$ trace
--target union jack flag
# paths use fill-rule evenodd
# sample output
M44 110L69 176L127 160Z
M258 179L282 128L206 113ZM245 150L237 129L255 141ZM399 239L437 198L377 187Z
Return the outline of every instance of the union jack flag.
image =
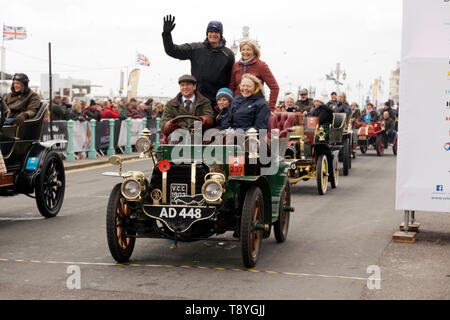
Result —
M3 40L11 40L22 39L26 39L27 35L27 32L25 27L22 27L6 26L4 24L3 29Z
M145 55L138 53L137 54L137 64L139 65L146 66L150 66L150 64L149 60Z

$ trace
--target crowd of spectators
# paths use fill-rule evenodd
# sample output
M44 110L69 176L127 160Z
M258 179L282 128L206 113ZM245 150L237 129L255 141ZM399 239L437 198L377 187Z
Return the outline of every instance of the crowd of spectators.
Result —
M99 121L103 119L119 119L124 120L128 118L137 119L145 118L150 119L161 117L164 110L163 104L159 102L154 103L153 99L149 98L144 101L132 98L127 102L126 98L107 99L107 98L87 101L83 98L73 97L71 104L67 96L55 96L53 100L51 113L46 115L48 119L59 120L89 121L93 119Z

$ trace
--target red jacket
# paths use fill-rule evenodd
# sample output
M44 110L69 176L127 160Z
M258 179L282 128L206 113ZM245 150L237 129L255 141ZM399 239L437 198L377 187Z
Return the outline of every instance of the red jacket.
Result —
M229 87L235 96L240 94L239 86L243 74L248 73L254 75L260 79L264 85L265 82L270 89L269 108L273 111L276 105L277 100L279 92L279 87L277 82L267 64L255 56L251 62L247 65L243 65L241 61L236 62L232 68L232 72L231 79Z
M107 107L105 107L101 112L102 118L107 118L105 119L111 118L116 119L114 118L119 118L119 110L117 108L114 110L109 106Z

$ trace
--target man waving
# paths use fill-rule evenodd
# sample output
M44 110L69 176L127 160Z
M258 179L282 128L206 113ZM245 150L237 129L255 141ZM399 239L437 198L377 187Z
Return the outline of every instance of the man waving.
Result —
M162 35L165 52L170 56L182 60L191 60L191 73L197 80L197 90L203 95L210 100L211 105L215 105L216 92L221 88L227 87L230 81L232 68L235 61L234 53L230 49L225 47L226 41L223 37L223 27L221 22L217 21L213 21L209 22L206 32L207 38L202 42L188 43L176 46L173 42L171 33L175 26L175 16L167 15L164 19L164 26Z

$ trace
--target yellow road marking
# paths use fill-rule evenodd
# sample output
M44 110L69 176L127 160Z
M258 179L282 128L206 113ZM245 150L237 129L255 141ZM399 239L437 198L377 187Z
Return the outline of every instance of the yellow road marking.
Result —
M102 266L120 266L143 267L158 268L162 267L169 268L195 269L214 270L218 270L222 271L226 270L231 271L237 271L253 273L261 273L301 277L318 278L355 280L367 281L368 278L358 277L352 277L336 275L311 274L305 273L281 272L272 271L268 270L265 271L252 269L244 269L230 268L216 267L194 266L188 266L184 265L180 266L171 265L143 264L121 264L117 263L85 262L78 262L56 261L51 260L43 262L39 260L8 259L0 258L0 262L35 263L60 264Z

